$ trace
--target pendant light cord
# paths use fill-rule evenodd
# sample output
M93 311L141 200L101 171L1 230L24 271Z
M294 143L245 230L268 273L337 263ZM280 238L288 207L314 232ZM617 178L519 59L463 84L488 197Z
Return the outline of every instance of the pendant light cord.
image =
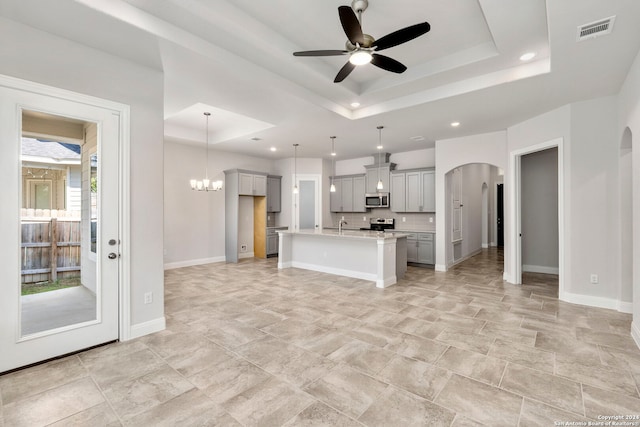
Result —
M209 160L208 162L209 156L208 152L209 142L209 121L210 113L208 112L203 113L206 117L206 135L205 139L206 143L205 150L206 148L206 158L205 175L205 179L209 180L208 179L208 166Z
M383 185L381 173L381 151L382 147L381 138L381 133L384 126L378 126L377 128L379 132L378 155L378 175L379 179L376 187L377 187L378 192L383 189Z

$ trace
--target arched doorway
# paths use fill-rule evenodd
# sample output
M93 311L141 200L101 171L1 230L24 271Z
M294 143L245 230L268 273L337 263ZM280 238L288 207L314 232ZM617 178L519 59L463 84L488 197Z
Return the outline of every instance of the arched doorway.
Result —
M495 210L496 203L495 192L489 190L502 182L502 170L496 166L486 163L471 163L458 166L445 173L445 216L445 266L449 268L479 253L483 250L496 245L495 237L497 228Z

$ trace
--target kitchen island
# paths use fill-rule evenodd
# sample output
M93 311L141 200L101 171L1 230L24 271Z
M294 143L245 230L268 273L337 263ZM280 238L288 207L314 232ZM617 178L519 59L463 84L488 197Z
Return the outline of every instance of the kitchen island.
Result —
M294 267L372 281L380 288L391 286L404 276L407 268L407 250L406 241L407 233L348 230L322 230L280 231L278 269Z

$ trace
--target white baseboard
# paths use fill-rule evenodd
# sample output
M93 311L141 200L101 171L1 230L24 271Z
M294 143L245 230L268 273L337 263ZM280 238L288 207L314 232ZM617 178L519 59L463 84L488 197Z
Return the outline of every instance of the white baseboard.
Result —
M133 339L150 334L164 330L166 327L166 321L164 315L163 317L131 326L130 331L130 335L129 339Z
M482 248L480 248L464 256L450 264L449 267L450 268L469 259L474 256L482 252Z
M634 303L630 302L619 301L618 304L618 311L620 312L632 314L633 312L633 304Z
M481 245L482 249L487 249L491 246L489 244L485 243L484 243Z
M244 253L240 253L238 257L240 259L249 258L253 258L254 256L254 252L248 252Z
M537 273L548 274L553 274L558 275L559 273L559 268L557 267L541 266L533 265L529 265L523 264L522 267L522 271L525 272Z
M640 350L640 325L636 322L632 322L631 327L631 335L633 339Z
M447 266L443 264L436 264L435 267L435 271L444 272L448 271L447 270Z
M219 257L196 259L176 262L168 263L164 263L164 270L167 270L191 266L207 264L221 262L225 262L226 258L223 256Z
M562 292L559 296L560 300L571 303L589 306L610 309L626 313L632 313L632 303L623 302L616 299L594 296Z

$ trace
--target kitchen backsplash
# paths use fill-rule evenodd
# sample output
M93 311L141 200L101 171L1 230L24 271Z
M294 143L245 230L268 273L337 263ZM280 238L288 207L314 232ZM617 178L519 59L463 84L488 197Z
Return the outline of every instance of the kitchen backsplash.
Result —
M435 213L397 213L393 212L388 209L373 209L364 213L331 213L331 219L332 223L326 226L337 227L339 221L343 216L347 224L344 228L355 228L368 227L370 218L395 218L395 228L400 230L423 231L435 231Z

